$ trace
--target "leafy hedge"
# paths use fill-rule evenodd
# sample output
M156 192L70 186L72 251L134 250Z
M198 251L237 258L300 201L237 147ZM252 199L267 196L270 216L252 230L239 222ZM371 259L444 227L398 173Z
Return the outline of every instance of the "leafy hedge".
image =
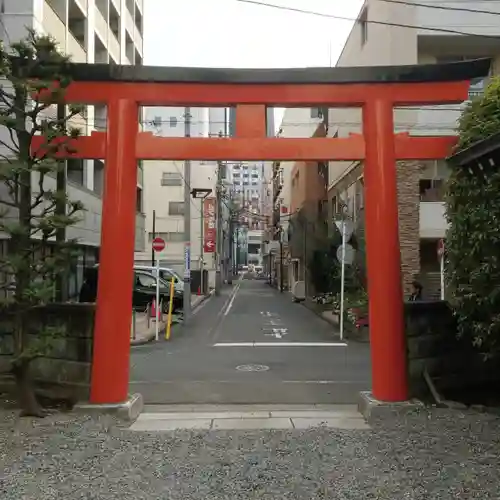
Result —
M451 174L449 179L446 199L449 228L446 241L447 251L447 277L452 295L460 335L468 337L481 351L490 356L500 353L500 165L468 168L451 166ZM495 78L488 87L484 95L468 104L459 122L459 138L458 149L461 150L500 131L500 78Z

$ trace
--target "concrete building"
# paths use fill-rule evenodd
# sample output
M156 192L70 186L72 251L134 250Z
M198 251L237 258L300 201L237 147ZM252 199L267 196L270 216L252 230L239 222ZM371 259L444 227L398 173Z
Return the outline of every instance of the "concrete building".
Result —
M500 70L500 6L498 2L475 1L471 0L458 2L419 0L418 5L404 4L366 0L336 66L431 64L487 57L494 58L492 72ZM443 199L444 185L449 172L443 159L429 162L398 162L399 225L403 278L405 293L409 293L412 280L416 278L424 283L424 293L431 297L439 294L439 264L437 254L438 240L445 237L447 226ZM341 204L346 206L349 214L362 231L363 219L363 165L358 163L329 162L329 198L330 216L339 211ZM395 110L395 130L413 135L454 135L456 127L463 105L447 105ZM328 137L344 137L351 132L361 132L361 110L332 109L329 113ZM473 81L469 92L471 98L482 93L489 79ZM417 29L373 24L371 20L383 20L391 23L418 27ZM476 14L461 9L498 11L498 15ZM459 31L465 34L442 33L438 29ZM443 11L432 7L444 7Z
M305 274L303 245L297 244L298 238L298 232L295 239L296 244L292 245L291 235L293 222L299 212L306 216L309 221L309 233L304 236L311 238L310 232L315 227L312 221L317 221L318 202L326 199L324 180L326 164L319 165L314 162L281 161L272 163L272 187L273 211L271 219L271 226L264 237L267 242L264 252L268 263L267 270L275 273L279 283L281 272L285 275L283 280L285 287L289 288L297 281L304 279ZM281 125L278 131L278 137L296 138L315 137L321 137L326 135L327 110L304 108L287 108L284 113ZM313 246L307 250L307 245L305 250L309 252L313 250Z
M184 161L143 161L143 182L148 195L144 202L144 209L146 224L144 251L135 253L135 263L146 264L152 262L153 214L155 221L155 235L166 240L166 247L161 256L161 263L175 269L183 276L184 270L184 250L185 246L184 217L185 208L184 199L185 189L211 189L210 197L216 197L216 189L218 178L218 164L214 161L191 161L191 183L187 188L185 178ZM176 107L144 107L144 130L165 137L185 137L185 108ZM190 108L190 137L212 137L221 134L226 136L228 115L225 108ZM200 257L203 255L205 269L209 270L211 280L215 280L216 253L212 252L208 253L203 251L202 226L202 200L191 198L191 266L193 270L200 268ZM224 171L220 177L224 179Z
M49 34L57 41L62 52L72 55L72 61L82 63L143 64L143 16L144 0L3 0L1 14L1 35L4 43L8 44L26 37L26 28L32 28L40 33ZM78 224L68 229L66 237L78 239L84 250L77 267L71 274L69 296L76 297L82 284L84 269L98 261L101 232L101 219L104 173L103 161L77 160L67 160L68 193L71 199L82 201L86 210ZM94 130L103 130L106 126L106 108L102 106L87 106L84 113L73 120L72 125L81 128L84 135L89 135ZM141 168L139 167L137 189L136 249L142 250L144 243L143 188ZM55 179L47 179L48 183L55 183Z

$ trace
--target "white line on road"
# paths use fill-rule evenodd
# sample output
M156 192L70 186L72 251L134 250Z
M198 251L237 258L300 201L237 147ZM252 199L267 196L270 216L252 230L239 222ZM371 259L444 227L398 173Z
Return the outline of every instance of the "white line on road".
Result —
M225 315L223 316L227 316L231 309L234 301L241 285L241 284L239 281L236 286L228 304L223 314Z
M227 342L223 342L214 344L214 347L347 347L347 343L327 342L237 342L233 343Z

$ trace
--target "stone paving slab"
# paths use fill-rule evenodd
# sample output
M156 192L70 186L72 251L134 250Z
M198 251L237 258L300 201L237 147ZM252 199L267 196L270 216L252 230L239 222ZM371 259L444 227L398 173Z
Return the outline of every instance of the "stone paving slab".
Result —
M307 429L317 427L324 427L337 429L350 430L356 429L361 430L366 430L370 429L367 423L361 418L325 417L310 417L306 418L291 418L294 429Z
M259 412L263 411L267 412L276 411L302 411L321 410L331 412L342 411L358 413L358 406L354 404L201 404L167 404L151 405L144 405L144 413L177 413L200 412Z
M223 418L221 419L214 419L212 427L213 430L258 430L281 429L293 429L293 424L289 418L265 418L261 419L255 418L247 418L229 419Z
M189 412L167 412L143 413L129 429L133 431L164 431L198 429L219 430L288 429L303 429L321 426L343 429L369 429L369 427L358 412L349 405L345 407L339 405L332 411L310 408L302 409L302 411L283 408L276 412L272 406L266 410L257 411L249 405L247 412L239 408L235 405L227 407L229 411L209 411L202 405Z
M247 418L270 418L270 413L265 411L259 412L238 412L232 411L230 412L198 412L176 413L171 412L165 413L145 413L139 417L143 420L172 420L195 419L219 419L226 418L230 419Z
M214 421L210 418L206 419L173 419L151 420L138 419L130 428L131 431L163 432L167 431L186 430L210 430Z

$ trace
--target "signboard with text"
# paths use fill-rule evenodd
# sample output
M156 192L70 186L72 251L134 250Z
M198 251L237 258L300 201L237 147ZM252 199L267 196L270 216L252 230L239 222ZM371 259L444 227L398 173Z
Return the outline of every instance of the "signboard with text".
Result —
M216 248L216 240L217 236L216 223L216 199L212 197L204 199L204 208L203 206L204 214L204 237L203 235L204 251L206 253L214 253Z

